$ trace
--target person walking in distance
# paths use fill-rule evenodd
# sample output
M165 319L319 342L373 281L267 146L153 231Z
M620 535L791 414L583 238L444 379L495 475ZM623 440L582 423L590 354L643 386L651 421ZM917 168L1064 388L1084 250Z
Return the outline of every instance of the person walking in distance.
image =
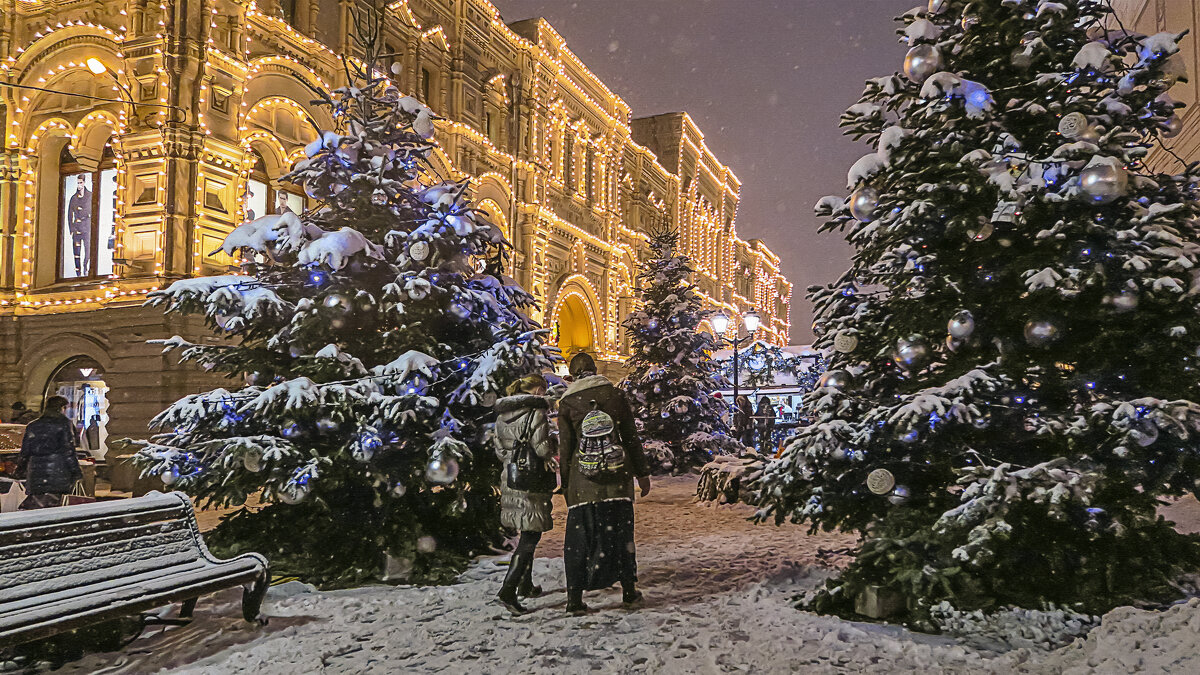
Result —
M501 522L504 527L521 533L498 597L499 601L514 614L519 615L527 611L517 597L538 597L542 590L531 582L535 549L543 533L553 528L551 495L556 487L554 472L547 464L552 461L556 451L549 423L549 401L545 396L548 382L540 375L534 373L510 385L508 395L496 402L497 417L494 438L495 450L502 463L501 488ZM517 472L523 467L513 467L518 463L540 463L536 470L544 471L548 482L539 486L523 484L525 480Z
M733 427L738 440L745 446L753 448L754 442L753 415L753 407L748 397L744 395L739 395L735 401L734 423Z
M573 615L583 615L589 610L582 600L585 591L607 588L618 582L622 584L622 601L629 608L640 606L643 596L636 586L637 572L634 538L634 484L635 478L643 498L650 493L649 469L635 427L634 418L624 394L609 379L597 374L594 360L587 353L579 353L570 361L569 371L575 379L560 401L558 423L561 442L561 476L568 509L564 553L568 600L566 610Z
M770 397L762 396L759 400L757 410L755 414L756 418L755 422L758 429L758 451L765 455L773 455L775 450L772 438L776 421L776 413Z
M46 402L42 415L26 427L17 464L17 475L26 481L27 496L20 506L20 511L61 506L65 495L69 494L77 481L83 478L75 452L76 442L73 425L63 412L69 403L65 397L52 396Z

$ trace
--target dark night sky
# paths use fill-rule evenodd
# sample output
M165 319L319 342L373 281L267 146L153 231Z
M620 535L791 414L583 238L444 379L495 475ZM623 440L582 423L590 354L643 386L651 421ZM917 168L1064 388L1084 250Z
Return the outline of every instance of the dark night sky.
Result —
M870 149L841 136L837 123L840 114L860 96L864 80L898 71L905 51L896 39L894 17L923 2L906 0L493 0L507 23L540 15L551 23L581 60L631 106L635 117L685 109L700 125L709 147L737 174L743 184L736 225L742 238L761 238L783 259L783 271L793 283L792 343L810 342L811 307L804 296L807 285L831 282L848 267L850 249L837 234L819 235L812 207L825 194L843 193L848 166Z

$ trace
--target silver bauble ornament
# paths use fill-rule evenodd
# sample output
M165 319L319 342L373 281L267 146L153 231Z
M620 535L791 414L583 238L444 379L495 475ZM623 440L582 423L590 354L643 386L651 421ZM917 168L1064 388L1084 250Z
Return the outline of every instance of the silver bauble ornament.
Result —
M1114 309L1118 312L1122 313L1132 311L1137 308L1139 299L1137 293L1133 291L1122 291L1111 296L1111 302Z
M298 345L291 345L289 348L289 355L293 358L298 358L304 355L304 350Z
M1068 139L1073 140L1077 139L1082 132L1090 126L1087 117L1079 112L1070 112L1061 117L1058 124L1058 130L1061 135Z
M417 550L422 553L433 553L437 548L437 543L434 537L426 535L417 539L416 546Z
M956 352L963 347L966 343L965 341L957 339L950 335L948 335L945 340L945 344L948 350L952 352Z
M849 388L853 378L848 371L841 369L829 370L822 374L818 381L818 387L828 387L843 390Z
M862 186L850 195L850 211L852 216L858 220L865 223L873 220L879 205L879 193L873 188L869 186Z
M830 454L831 459L839 461L843 460L847 457L846 452L843 448L835 448Z
M842 332L835 336L834 341L834 349L840 353L850 353L857 347L858 341L857 336L852 333Z
M868 489L875 494L882 495L891 492L895 484L895 477L888 469L874 469L868 476L866 481Z
M910 492L906 485L896 485L892 491L888 498L889 502L895 505L900 505L908 501L910 496Z
M1128 173L1124 168L1114 163L1104 162L1093 162L1083 169L1080 175L1080 188L1084 195L1091 201L1099 203L1108 203L1122 196L1126 193L1128 185Z
M265 376L259 372L248 372L244 374L244 381L247 386L256 386L266 381Z
M1183 125L1180 119L1177 115L1173 115L1162 122L1162 136L1166 138L1171 138L1177 136L1182 130Z
M970 338L975 330L975 321L971 312L967 310L960 310L948 321L947 328L948 333L953 337L962 340Z
M912 81L919 84L924 82L930 76L942 70L942 56L940 51L936 46L928 44L921 44L910 48L906 54L903 64L903 71L906 77Z
M927 7L928 13L934 15L939 14L946 9L950 1L951 0L929 0Z
M178 466L172 465L160 474L160 478L163 484L167 486L172 486L180 479L180 471Z
M1041 319L1035 319L1027 322L1024 328L1024 335L1028 344L1035 347L1045 347L1059 338L1059 329L1055 324L1049 321Z
M907 338L902 338L897 341L897 346L893 353L893 361L904 370L911 371L919 370L927 363L930 355L929 346L921 335L912 335Z
M424 241L416 241L409 244L407 251L410 258L419 262L428 259L430 252L430 245Z
M351 308L351 299L342 293L331 293L330 295L326 296L323 302L324 306L331 309L347 310Z
M460 515L468 511L469 505L465 497L461 497L453 503L450 509L452 514L456 515Z
M389 494L393 497L398 498L403 497L406 493L407 489L403 482L395 482L389 490Z
M485 391L480 398L480 403L485 407L493 407L497 401L497 394L493 391Z
M425 474L426 478L429 482L441 484L450 484L456 479L459 472L459 466L456 460L451 457L446 457L439 454L431 458L427 465Z
M1130 438L1140 446L1145 447L1151 445L1158 439L1159 433L1158 427L1152 422L1148 420L1141 420L1135 424L1129 433Z
M243 455L243 464L246 470L252 472L256 473L262 470L262 455L260 451L256 450L251 450Z

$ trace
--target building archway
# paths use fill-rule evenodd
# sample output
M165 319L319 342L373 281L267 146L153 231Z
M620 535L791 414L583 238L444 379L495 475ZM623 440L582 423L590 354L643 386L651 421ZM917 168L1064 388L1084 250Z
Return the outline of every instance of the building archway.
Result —
M81 355L70 358L58 365L48 379L43 392L43 402L51 396L60 396L68 400L68 405L65 412L76 432L79 447L98 459L103 458L107 449L107 426L109 419L108 387L105 381L105 371L102 365L90 357Z
M552 326L552 336L567 363L575 354L582 352L595 353L594 321L585 298L578 293L571 293L561 298L557 304Z

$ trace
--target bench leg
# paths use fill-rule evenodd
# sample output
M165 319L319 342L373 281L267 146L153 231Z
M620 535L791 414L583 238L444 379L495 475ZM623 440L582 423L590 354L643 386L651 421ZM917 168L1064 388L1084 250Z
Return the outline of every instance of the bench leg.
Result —
M178 617L182 619L188 619L192 618L193 614L198 598L192 598L182 602Z
M243 616L246 621L263 625L267 624L267 619L259 614L269 583L270 578L268 570L264 570L262 575L252 583L243 587Z

